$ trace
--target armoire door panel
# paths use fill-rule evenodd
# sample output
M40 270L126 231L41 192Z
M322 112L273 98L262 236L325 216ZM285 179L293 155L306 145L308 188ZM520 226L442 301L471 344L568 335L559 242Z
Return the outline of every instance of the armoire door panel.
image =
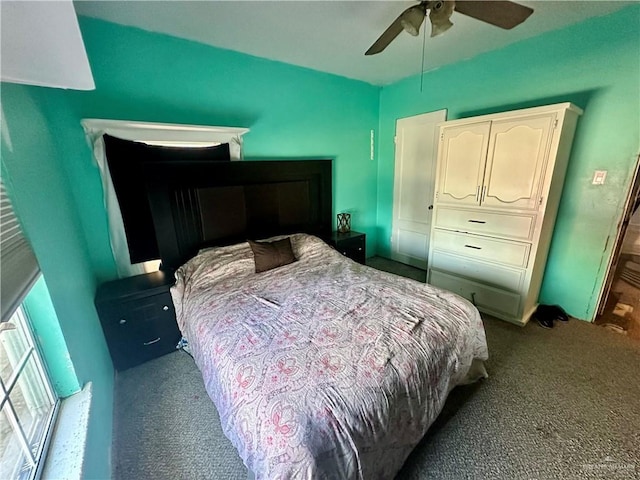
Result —
M437 197L438 203L449 203L461 205L478 205L484 173L486 153L489 140L490 122L483 122L474 124L449 127L444 128L441 133L440 146L440 166Z
M524 119L520 118L492 121L491 130L483 190L481 200L483 206L524 209L536 209L540 199L541 186L544 176L544 170L555 114L547 114Z

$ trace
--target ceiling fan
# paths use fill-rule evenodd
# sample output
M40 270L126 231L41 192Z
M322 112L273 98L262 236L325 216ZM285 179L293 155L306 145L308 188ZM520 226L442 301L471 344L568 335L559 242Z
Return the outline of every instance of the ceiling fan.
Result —
M504 29L511 29L523 22L533 13L533 9L511 1L473 0L426 0L403 11L397 19L391 24L365 53L365 55L372 55L382 52L403 30L414 36L419 35L419 30L428 11L430 21L432 25L431 37L437 36L450 28L454 24L449 20L454 10L460 13Z

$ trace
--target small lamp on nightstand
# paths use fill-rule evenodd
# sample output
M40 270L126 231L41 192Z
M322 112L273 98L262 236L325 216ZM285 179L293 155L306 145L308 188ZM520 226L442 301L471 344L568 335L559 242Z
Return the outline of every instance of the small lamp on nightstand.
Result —
M338 224L337 228L338 232L343 233L349 232L351 229L351 215L348 213L339 213L337 216Z

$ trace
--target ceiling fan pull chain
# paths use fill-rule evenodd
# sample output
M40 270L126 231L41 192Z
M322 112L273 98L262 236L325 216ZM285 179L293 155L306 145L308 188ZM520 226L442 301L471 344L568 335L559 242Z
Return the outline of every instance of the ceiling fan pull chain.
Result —
M420 93L424 92L423 91L424 66L425 62L426 39L426 24L423 30L423 40L422 53L421 70L420 89Z

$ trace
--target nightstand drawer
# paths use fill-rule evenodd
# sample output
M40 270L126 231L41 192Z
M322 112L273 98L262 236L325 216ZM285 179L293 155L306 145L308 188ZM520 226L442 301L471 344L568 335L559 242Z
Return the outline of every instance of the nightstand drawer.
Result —
M345 256L362 264L365 264L366 258L366 235L362 233L350 231L352 232L340 233L334 232L331 242L335 249Z
M175 320L175 313L170 294L165 293L110 305L109 312L104 315L106 321L103 321L104 330L115 367L120 371L173 351L181 336Z
M157 322L161 323L167 319L174 321L175 313L170 293L161 294L128 301L114 302L111 313L108 317L107 321L115 327L117 331L130 331L147 328L151 324Z
M114 365L117 370L123 370L173 351L181 337L175 318L175 312L169 289L173 280L157 273L127 278L102 285L98 291L96 298L96 305L105 336Z

